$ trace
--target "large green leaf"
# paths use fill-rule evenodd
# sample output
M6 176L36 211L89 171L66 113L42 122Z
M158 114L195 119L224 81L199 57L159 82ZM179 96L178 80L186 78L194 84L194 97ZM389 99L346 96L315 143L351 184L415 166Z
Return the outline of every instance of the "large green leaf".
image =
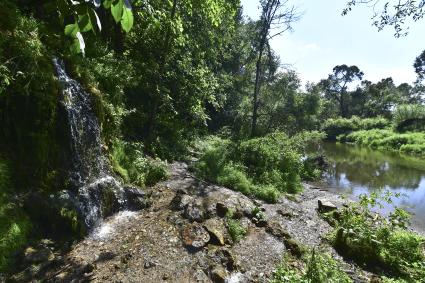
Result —
M111 6L113 2L113 0L104 0L103 2L103 6L105 9L109 9Z
M124 31L129 32L131 29L133 25L134 19L133 15L132 10L125 7L123 13L123 15L121 21L121 25Z
M91 30L92 28L92 24L91 22L88 14L86 14L81 16L80 15L78 22L78 26L81 32L86 32Z
M120 22L121 18L122 20L123 12L123 0L118 0L116 3L111 5L111 12L116 23Z
M77 33L78 32L80 31L78 25L76 24L69 24L65 26L65 35L73 37L75 37Z

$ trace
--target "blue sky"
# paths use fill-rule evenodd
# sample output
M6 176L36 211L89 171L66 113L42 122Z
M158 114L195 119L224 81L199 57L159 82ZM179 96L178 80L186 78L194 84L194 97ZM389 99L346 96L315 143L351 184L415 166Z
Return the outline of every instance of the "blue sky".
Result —
M296 6L303 15L300 20L293 25L294 30L272 40L272 46L281 58L282 63L291 65L298 72L304 83L307 81L316 82L325 77L331 72L333 67L340 64L357 65L365 74L364 78L375 82L391 76L397 84L405 82L412 83L416 77L412 66L414 60L425 48L425 20L410 25L410 31L407 37L397 38L393 36L394 31L391 26L380 32L372 24L371 17L373 13L372 9L365 6L357 6L348 16L340 16L347 0L292 0L291 4ZM259 18L258 0L241 0L245 15L255 19Z

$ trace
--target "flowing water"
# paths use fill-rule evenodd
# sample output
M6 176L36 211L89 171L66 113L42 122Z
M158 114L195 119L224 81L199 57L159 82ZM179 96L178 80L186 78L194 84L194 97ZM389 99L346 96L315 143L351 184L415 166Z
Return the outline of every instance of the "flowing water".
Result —
M355 197L361 194L388 190L394 193L400 193L405 196L397 198L393 198L394 204L400 206L413 213L413 221L423 229L425 229L425 160L389 152L374 150L368 148L351 145L334 143L323 143L320 150L323 151L330 164L323 182L325 186L336 192L350 195ZM388 205L385 210L389 210L391 206Z
M92 102L89 95L77 81L69 77L65 70L64 63L58 59L53 60L62 90L61 97L61 104L65 110L70 138L71 164L69 180L74 190L61 192L61 198L71 202L77 210L84 220L86 228L90 230L99 223L101 219L113 213L123 209L127 209L129 205L129 197L141 196L134 188L124 188L111 172L109 164L105 156L102 151L101 134L99 123L92 106Z

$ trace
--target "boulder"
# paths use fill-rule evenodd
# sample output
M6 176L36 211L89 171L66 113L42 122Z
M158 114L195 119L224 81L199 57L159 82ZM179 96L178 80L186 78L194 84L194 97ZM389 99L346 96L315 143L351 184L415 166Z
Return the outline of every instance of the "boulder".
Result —
M144 191L143 191L139 188L131 186L128 186L124 187L124 197L126 201L126 208L133 211L140 210L146 208L150 206L150 203Z
M322 213L324 213L332 211L337 210L337 206L335 205L331 202L325 199L318 199L318 211Z
M222 220L216 219L209 219L205 221L204 226L208 232L209 232L212 237L211 240L220 245L224 245L225 241L224 237L226 229Z
M200 224L196 223L186 225L183 229L182 234L182 239L185 246L190 247L197 249L204 247L210 240L210 235L206 229Z
M227 272L223 267L219 266L215 266L211 271L211 278L214 283L225 283L227 275Z

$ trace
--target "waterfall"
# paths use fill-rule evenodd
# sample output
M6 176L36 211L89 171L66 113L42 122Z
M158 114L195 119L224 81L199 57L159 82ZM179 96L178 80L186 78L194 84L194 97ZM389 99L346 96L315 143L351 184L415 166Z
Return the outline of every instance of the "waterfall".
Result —
M61 85L61 93L60 102L66 113L67 125L70 136L71 165L69 176L72 185L77 190L61 192L60 198L71 202L82 218L87 229L90 230L100 222L102 218L124 209L140 209L143 205L141 204L143 196L142 192L135 188L129 187L123 187L119 181L113 176L107 159L102 152L101 137L101 132L98 120L93 110L91 100L89 95L77 81L69 77L65 70L64 64L62 60L55 58L53 60L56 71L58 80Z

